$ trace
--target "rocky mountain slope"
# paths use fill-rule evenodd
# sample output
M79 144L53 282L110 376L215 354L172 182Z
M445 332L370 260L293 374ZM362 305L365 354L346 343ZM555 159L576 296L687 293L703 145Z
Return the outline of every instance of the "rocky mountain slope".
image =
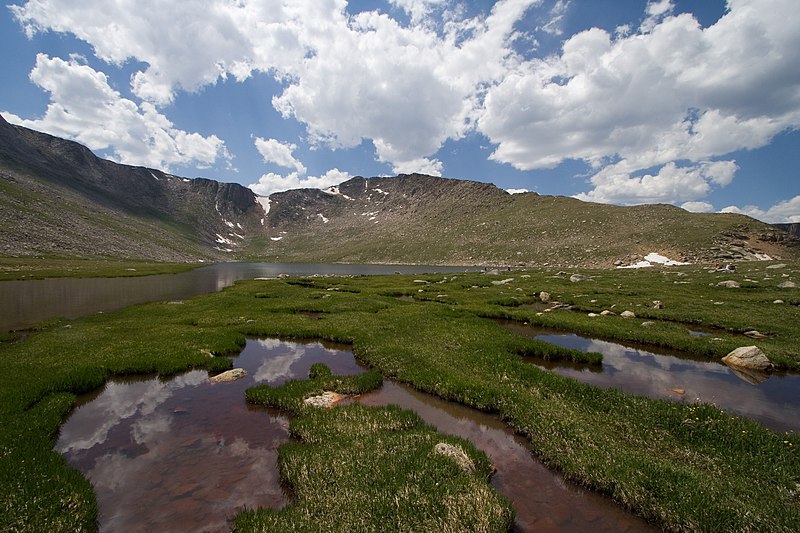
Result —
M531 193L512 195L490 184L417 175L365 179L358 177L326 190L300 189L260 197L241 185L178 177L157 170L118 164L98 158L82 145L9 124L0 118L0 256L48 255L141 258L177 261L214 260L242 260L458 264L601 266L633 263L652 251L684 261L715 261L766 258L800 258L800 241L785 231L738 214L692 214L671 205L624 207L582 202L573 198L542 196Z
M8 124L0 118L0 254L17 256L40 255L141 258L176 261L193 260L225 260L251 236L259 231L264 213L252 191L238 184L225 184L210 180L181 178L153 169L123 165L98 158L87 148L77 143Z

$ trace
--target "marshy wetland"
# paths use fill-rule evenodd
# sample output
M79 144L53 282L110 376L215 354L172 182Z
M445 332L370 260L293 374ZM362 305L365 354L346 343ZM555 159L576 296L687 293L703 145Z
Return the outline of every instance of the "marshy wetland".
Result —
M762 385L792 377L800 366L799 291L785 283L798 281L798 264L747 263L732 273L711 272L698 266L632 271L581 271L587 278L570 282L570 274L553 270L342 277L298 277L240 282L217 293L184 300L157 302L73 320L56 319L38 324L33 330L5 332L0 343L2 486L2 523L7 530L94 530L105 516L106 486L70 467L84 452L65 443L75 419L110 392L130 402L116 414L138 409L148 421L87 430L118 439L100 454L110 464L145 457L159 446L137 441L149 431L163 439L181 439L174 430L195 416L221 419L220 426L180 442L224 455L229 444L265 450L279 470L263 471L264 481L282 481L257 503L255 491L223 514L222 527L229 527L230 513L248 507L231 524L240 531L287 527L303 530L347 528L353 530L423 528L501 530L513 527L515 510L519 529L566 528L585 519L595 529L653 528L708 531L753 530L794 531L800 520L800 438L793 430L735 415L711 403L695 403L689 382L669 386L685 392L663 399L583 383L543 367L564 362L601 370L605 362L585 346L560 347L496 323L494 318L612 341L689 353L699 362L715 362L737 346L757 344L777 367ZM356 375L325 361L330 368L294 369L289 382L209 384L205 378L247 358L256 338L307 339L342 343L368 371ZM505 498L503 459L521 450L542 462L535 464L573 494L587 488L617 519L595 511L578 512L583 518L564 518L549 502L529 514L523 502L542 499L551 489L521 485ZM180 392L200 389L236 391L229 410L251 413L258 421L240 429L213 410L222 402L179 397ZM302 399L323 389L360 397L330 410L303 407ZM473 423L501 432L517 444L516 451L492 457L492 437L483 446ZM459 446L475 466L469 473L430 452L440 440ZM460 424L447 408L476 410L493 420ZM182 495L209 494L204 512L220 499L209 489L188 484L175 490ZM129 384L135 392L123 392L119 376L159 375ZM149 478L166 489L169 476L157 470ZM365 406L395 402L419 412ZM146 390L164 401L148 412ZM97 394L97 399L76 408L78 394ZM428 394L450 402L426 409ZM739 289L717 285L726 280L738 281ZM87 446L93 439L84 435L72 439ZM636 318L621 318L622 310L632 310ZM198 460L198 471L215 461ZM549 302L541 302L542 290L552 295ZM334 478L336 490L321 490ZM211 477L228 486L222 473ZM743 336L757 330L762 338ZM236 437L237 428L251 436Z

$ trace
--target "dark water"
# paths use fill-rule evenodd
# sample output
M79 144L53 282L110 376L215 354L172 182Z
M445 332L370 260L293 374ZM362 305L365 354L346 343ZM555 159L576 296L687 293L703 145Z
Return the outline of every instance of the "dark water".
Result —
M361 371L348 347L330 344L285 342L273 339L250 340L233 365L249 370L246 378L230 383L210 384L204 371L191 371L168 381L146 379L108 382L103 390L81 398L81 404L63 425L55 448L93 483L99 503L100 531L227 531L233 516L244 507L282 508L288 501L280 486L275 449L288 439L288 420L275 411L246 405L244 390L258 382L277 385L293 377L306 377L312 363L324 362L337 374L353 374ZM467 438L488 455L498 470L491 482L516 506L519 531L651 531L650 525L628 514L606 498L571 485L536 461L522 440L495 417L437 399L386 381L382 389L357 399L367 405L395 404L414 410L442 432Z
M282 274L297 276L314 275L364 275L401 273L408 274L460 272L468 269L464 267L384 265L308 264L237 263L221 263L177 274L121 278L57 278L40 280L10 281L0 282L0 331L27 326L55 317L74 318L103 311L109 311L140 303L187 298L221 290L239 280L261 277L275 277Z
M569 348L603 353L602 367L562 364L529 358L532 363L584 382L605 388L615 388L638 395L679 401L712 403L729 412L753 419L776 431L800 431L800 375L783 372L760 373L735 370L724 364L673 351L645 349L576 335L537 328L515 322L500 321L504 326L515 333ZM687 335L698 333L687 331Z

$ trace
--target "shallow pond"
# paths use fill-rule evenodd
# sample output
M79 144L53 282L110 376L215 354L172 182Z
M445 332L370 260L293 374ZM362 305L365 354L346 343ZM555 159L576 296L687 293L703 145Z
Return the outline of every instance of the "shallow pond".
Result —
M800 431L800 374L780 372L762 373L737 371L723 364L674 351L637 347L550 330L542 329L512 321L498 321L506 328L520 335L541 340L564 347L603 353L602 367L543 361L535 358L526 358L532 363L577 380L604 388L614 388L642 396L690 402L698 401L712 403L729 412L753 419L776 431Z
M177 274L119 278L55 278L39 280L11 281L0 282L0 331L31 325L46 319L58 317L75 318L102 311L109 311L136 304L154 301L182 299L221 290L239 280L261 277L276 277L283 274L295 276L318 275L364 275L401 273L407 274L459 272L471 269L464 267L426 266L418 265L316 264L248 263L221 263Z
M225 531L240 508L260 506L280 508L288 502L279 482L276 448L288 439L288 420L278 412L248 405L243 391L258 382L277 385L293 377L305 378L312 363L323 362L339 375L362 372L347 346L317 343L300 343L269 339L250 339L234 365L248 370L248 377L231 383L210 384L204 371L191 371L167 381L151 378L110 381L102 390L80 398L80 404L62 427L55 449L92 482L98 498L100 531ZM610 500L572 485L541 465L529 452L526 443L497 418L386 381L382 389L357 398L366 405L396 404L413 410L441 431L468 439L487 454L498 469L491 483L515 505L519 531L649 531L651 526L622 510Z

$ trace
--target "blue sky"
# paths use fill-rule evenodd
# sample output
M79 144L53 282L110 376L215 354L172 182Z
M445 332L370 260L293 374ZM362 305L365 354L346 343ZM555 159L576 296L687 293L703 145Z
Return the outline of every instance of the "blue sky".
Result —
M584 200L617 204L670 203L695 211L739 211L769 222L800 221L800 53L800 4L795 0L510 0L495 2L444 0L347 1L343 0L184 0L176 3L153 0L19 0L0 9L0 112L6 120L82 142L100 155L123 163L159 168L187 177L201 176L250 186L260 194L298 187L327 187L357 175L374 176L414 172L491 182L504 189L575 196Z

